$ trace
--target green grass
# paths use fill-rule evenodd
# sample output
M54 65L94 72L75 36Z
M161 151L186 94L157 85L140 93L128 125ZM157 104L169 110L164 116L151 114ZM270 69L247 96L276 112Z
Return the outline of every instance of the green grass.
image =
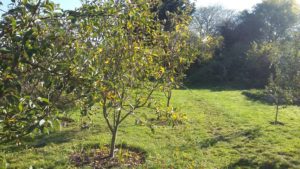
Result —
M146 163L139 168L204 168L213 169L218 168L222 169L231 168L300 168L300 111L299 107L293 106L281 110L279 116L279 121L286 125L280 126L275 126L270 124L274 119L274 106L265 104L258 101L249 100L242 94L243 90L226 90L196 89L194 90L180 90L174 91L172 105L179 108L181 113L187 113L188 121L183 125L177 126L174 128L167 126L157 126L154 133L147 127L134 125L135 119L132 117L125 122L120 129L117 143L125 143L131 146L140 148L147 152ZM100 113L94 116L94 126L88 130L80 130L78 116L74 116L78 122L58 132L36 138L35 141L26 147L17 148L12 145L5 145L0 146L2 160L0 163L8 163L8 168L28 168L31 166L38 168L74 168L68 161L69 156L73 151L78 151L83 147L92 146L96 144L104 145L109 143L110 136Z

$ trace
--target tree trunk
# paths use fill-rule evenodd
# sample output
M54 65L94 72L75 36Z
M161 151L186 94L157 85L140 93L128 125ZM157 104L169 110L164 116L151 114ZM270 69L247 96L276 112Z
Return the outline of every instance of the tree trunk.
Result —
M172 91L170 90L168 91L167 102L167 107L170 107L170 102L172 95Z
M109 156L110 158L114 158L115 154L115 146L117 135L118 126L117 128L116 126L112 133L112 137L110 147L110 152Z
M274 124L277 125L278 121L278 117L279 109L279 104L277 102L276 107L276 113L275 120Z

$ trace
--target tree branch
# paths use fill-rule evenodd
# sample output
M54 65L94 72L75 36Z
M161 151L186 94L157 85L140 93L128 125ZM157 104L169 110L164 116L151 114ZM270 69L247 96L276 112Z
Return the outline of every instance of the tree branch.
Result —
M103 110L103 115L106 122L111 132L113 132L114 131L112 126L109 121L107 111L106 103L106 99L104 96Z

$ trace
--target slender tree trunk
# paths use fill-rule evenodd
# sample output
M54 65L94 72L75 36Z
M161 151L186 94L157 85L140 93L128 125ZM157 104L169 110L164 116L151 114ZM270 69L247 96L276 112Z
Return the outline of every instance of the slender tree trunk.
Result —
M114 124L110 124L108 117L107 109L106 104L106 98L104 98L103 105L103 115L106 122L110 130L112 135L110 147L109 158L113 158L115 154L114 155L115 149L115 145L117 136L117 132L119 124L119 121L117 122L114 121Z
M117 134L118 127L115 127L115 128L112 133L112 137L110 147L110 152L109 156L110 158L114 158L115 154L115 148L116 144Z
M275 122L274 124L277 125L278 121L279 105L279 103L276 103L276 109Z
M168 91L167 100L167 107L170 107L170 103L172 96L172 90L170 90Z

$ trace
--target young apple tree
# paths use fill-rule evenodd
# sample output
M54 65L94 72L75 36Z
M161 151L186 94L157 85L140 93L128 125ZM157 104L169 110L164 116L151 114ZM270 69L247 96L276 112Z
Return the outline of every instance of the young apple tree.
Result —
M274 103L276 107L275 119L274 124L278 124L278 118L279 110L282 105L286 105L298 102L299 97L300 83L299 78L300 80L300 55L299 36L295 36L289 41L281 42L280 46L276 46L279 50L273 56L273 60L274 74L270 78L269 85L265 88L267 89L267 93L271 96Z
M164 86L167 78L165 68L165 63L174 64L173 69L178 65L189 63L179 54L173 55L173 61L166 57L165 53L170 53L164 44L170 36L164 32L159 22L155 21L155 15L150 11L151 3L141 0L132 2L127 1L116 3L112 1L87 3L78 11L81 16L89 16L87 17L77 17L75 22L79 25L78 34L80 37L75 43L77 48L82 51L76 54L75 59L78 63L74 69L73 74L81 77L83 81L87 82L84 88L88 90L82 90L85 96L87 108L97 104L101 107L101 112L111 134L110 153L109 157L114 157L118 130L121 125L129 116L135 114L139 108L147 106L152 97L153 92L159 89L160 86ZM185 47L186 43L179 46L171 50L180 51ZM188 30L179 28L176 32Z

